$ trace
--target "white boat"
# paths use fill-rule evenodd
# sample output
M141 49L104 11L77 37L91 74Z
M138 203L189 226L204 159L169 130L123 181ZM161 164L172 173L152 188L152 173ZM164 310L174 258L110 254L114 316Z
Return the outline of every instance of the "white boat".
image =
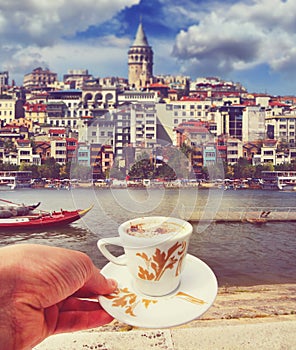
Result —
M14 190L16 187L16 177L12 176L1 176L0 179L0 190Z
M262 185L262 189L272 190L291 191L296 191L296 171L263 171L262 174L262 178L263 182Z

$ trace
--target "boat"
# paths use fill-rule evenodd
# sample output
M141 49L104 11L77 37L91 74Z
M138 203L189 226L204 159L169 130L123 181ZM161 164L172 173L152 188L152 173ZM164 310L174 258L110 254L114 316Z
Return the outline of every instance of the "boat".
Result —
M289 191L295 191L296 189L296 171L263 171L262 174L262 189L272 190Z
M7 190L14 190L16 187L16 178L13 176L0 176L0 191Z
M7 218L19 216L27 215L29 214L38 207L41 203L41 202L34 204L27 205L23 204L17 204L10 201L6 200L0 198L0 218Z
M36 229L67 225L78 220L88 213L92 208L92 206L86 209L79 209L70 211L66 210L62 210L57 211L49 212L42 211L38 213L33 213L29 215L11 217L9 218L0 218L0 229L14 229L12 230L21 229Z
M258 218L250 219L252 218L248 218L245 220L249 223L255 224L257 225L261 225L267 223L267 219L265 218Z

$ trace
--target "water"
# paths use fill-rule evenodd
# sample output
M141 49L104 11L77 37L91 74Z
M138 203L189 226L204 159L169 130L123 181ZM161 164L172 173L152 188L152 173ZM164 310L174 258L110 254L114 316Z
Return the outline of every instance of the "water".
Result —
M80 250L88 254L94 261L97 266L103 267L107 262L98 251L96 247L96 242L99 238L117 235L117 228L119 224L128 219L139 216L162 215L181 216L185 217L190 214L189 208L196 206L204 208L204 215L212 215L213 211L242 207L250 209L272 207L296 207L296 192L280 192L247 190L237 191L203 190L198 191L194 189L174 190L155 189L151 190L119 189L115 190L97 189L75 189L71 191L61 190L30 190L26 189L0 193L0 198L14 202L27 204L41 201L40 210L51 210L85 208L94 204L94 208L82 219L66 227L56 228L47 231L21 232L16 233L0 231L0 246L22 243L33 243L57 246ZM264 225L254 225L247 223L220 223L194 224L194 231L188 252L198 257L207 263L214 271L218 279L219 285L245 285L279 283L296 283L296 242L295 223L268 223ZM115 249L114 253L122 253Z

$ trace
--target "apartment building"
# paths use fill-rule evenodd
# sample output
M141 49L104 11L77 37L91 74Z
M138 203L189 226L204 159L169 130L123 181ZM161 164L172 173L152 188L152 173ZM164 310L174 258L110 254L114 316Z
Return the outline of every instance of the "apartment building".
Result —
M3 126L12 122L15 118L15 114L16 98L8 95L1 95L0 98L0 125Z
M89 167L90 165L90 145L85 143L79 142L78 141L77 150L77 161L76 159L77 164L85 167Z
M93 78L91 74L89 74L87 69L70 69L72 70L68 70L67 74L64 74L63 79L63 81L64 83L69 85L71 89L82 89L85 82L88 80Z
M38 125L45 124L47 121L47 105L43 103L30 103L28 102L24 104L25 116L25 120L30 122L40 124ZM33 126L32 124L31 127Z
M236 138L229 137L226 141L227 151L227 163L232 164L232 165L237 163L239 159L239 158L243 157L243 144L241 140Z
M209 125L205 122L190 120L191 121L184 122L174 129L176 133L177 147L181 147L184 143L190 147L201 146L214 141L214 137L209 131Z
M36 68L31 72L24 75L23 86L28 89L34 88L47 87L48 85L53 83L57 81L57 73L51 72L48 68L44 69L40 67Z
M85 112L82 106L82 90L74 90L67 90L55 91L49 92L47 102L48 124L56 126L66 127L74 131L77 131L80 118L84 115Z
M260 161L262 164L267 163L276 164L278 141L273 139L266 139L268 140L264 140L261 149Z
M114 144L115 126L115 122L112 117L109 113L97 118L89 117L82 117L78 126L79 142L93 144L95 143L100 144L108 144L113 146Z
M56 161L57 163L62 164L60 165L66 164L67 158L67 146L66 139L64 138L58 138L50 140L50 144L51 148L50 147L51 153L51 157L53 157Z
M288 111L290 112L278 115L266 116L266 127L268 132L268 136L271 138L276 139L287 144L291 147L295 147L296 143L296 111Z
M24 163L26 164L41 165L41 157L37 154L33 153L33 148L30 140L26 139L21 139L23 140L17 140L16 142L17 156L17 165L20 165Z

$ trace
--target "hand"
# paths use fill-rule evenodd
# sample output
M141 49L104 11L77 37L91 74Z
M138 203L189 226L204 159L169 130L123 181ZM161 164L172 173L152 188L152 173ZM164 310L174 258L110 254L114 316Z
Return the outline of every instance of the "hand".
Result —
M101 308L96 298L100 294L108 294L113 292L117 286L115 281L106 279L99 271L88 256L80 252L61 248L30 244L26 245L16 245L0 248L0 340L1 348L8 350L26 349L34 346L50 335L63 332L67 332L96 327L111 322L113 318ZM83 300L79 298L94 298L94 300Z

